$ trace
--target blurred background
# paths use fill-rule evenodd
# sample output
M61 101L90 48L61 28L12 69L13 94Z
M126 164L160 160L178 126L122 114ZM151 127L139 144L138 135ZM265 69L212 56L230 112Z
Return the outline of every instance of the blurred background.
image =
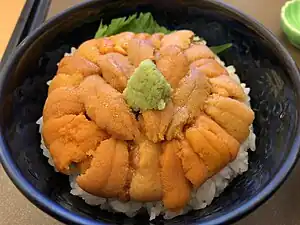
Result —
M1 32L0 39L0 58L2 65L5 58L9 57L15 45L33 29L46 20L60 12L70 7L83 1L84 0L54 0L50 1L44 0L37 1L29 0L13 0L9 1L5 0L0 0L0 28ZM300 225L300 194L298 190L300 186L300 179L298 178L300 173L300 165L298 164L285 183L273 197L262 206L250 215L238 222L237 225L264 225L268 224L277 225ZM35 224L42 225L57 225L61 224L48 216L35 207L26 199L19 192L11 182L0 165L0 225L31 225ZM279 39L288 50L298 65L300 67L300 51L295 48L287 41L280 28L280 10L286 0L224 0L222 1L235 7L259 21L272 31ZM17 24L19 28L23 28L21 33L14 30ZM13 40L9 41L12 35L18 37ZM29 12L24 12L25 8L30 8ZM21 14L21 18L18 25L18 20ZM4 51L8 46L8 51Z

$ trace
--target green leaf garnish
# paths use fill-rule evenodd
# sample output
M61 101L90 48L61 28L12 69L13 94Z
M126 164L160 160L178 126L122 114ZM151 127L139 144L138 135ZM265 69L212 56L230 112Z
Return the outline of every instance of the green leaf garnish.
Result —
M146 33L150 34L157 33L162 33L167 34L173 32L158 24L154 19L151 13L149 12L147 13L140 13L139 15L136 13L130 16L112 19L110 25L104 25L102 19L98 29L95 35L95 38L105 37L121 33L127 31L137 33ZM231 42L223 45L215 46L211 46L210 48L216 55L226 50L232 46ZM198 42L204 40L199 37L194 37L194 41Z
M128 17L123 17L115 19L113 19L109 25L103 25L103 22L101 21L100 25L97 32L95 36L95 38L99 38L113 35L126 31L128 31L136 33L147 33L151 34L156 33L162 33L166 34L172 32L170 31L164 27L159 25L154 19L151 13L140 13L139 15L136 13Z
M210 49L216 54L218 54L228 49L232 46L232 43L228 43L226 44L215 46L211 46Z

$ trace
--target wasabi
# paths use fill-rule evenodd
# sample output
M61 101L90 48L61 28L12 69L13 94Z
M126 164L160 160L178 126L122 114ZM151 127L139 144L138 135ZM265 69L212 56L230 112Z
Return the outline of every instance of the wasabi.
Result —
M135 111L144 111L152 109L155 110L163 110L171 96L172 89L170 85L164 77L162 73L158 70L156 66L150 59L146 59L140 63L140 64L135 70L133 74L130 78L124 91L124 95L128 105Z

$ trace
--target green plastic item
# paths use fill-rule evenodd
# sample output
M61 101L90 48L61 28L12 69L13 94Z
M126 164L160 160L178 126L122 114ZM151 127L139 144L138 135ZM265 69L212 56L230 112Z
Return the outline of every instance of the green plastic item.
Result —
M281 27L290 42L296 47L300 49L300 0L293 0L285 3L283 7L281 9Z

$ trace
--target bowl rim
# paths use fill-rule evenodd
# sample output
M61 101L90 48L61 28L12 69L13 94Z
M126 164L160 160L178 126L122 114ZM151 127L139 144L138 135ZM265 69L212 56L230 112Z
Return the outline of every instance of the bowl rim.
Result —
M57 203L51 200L36 189L26 180L13 160L8 149L10 149L4 138L3 128L0 126L0 161L7 174L14 184L25 197L43 211L62 222L84 225L102 225L106 222L96 221L80 215L69 210L63 207ZM268 185L267 185L253 198L232 211L224 215L216 213L216 215L203 223L193 223L196 224L202 224L209 225L222 224L236 221L252 211L267 200L282 184L286 179L295 165L300 147L300 122L298 118L296 136L286 160ZM274 44L274 48L281 54L288 71L291 79L295 87L300 87L300 76L296 64L288 52L271 32L255 19L243 13L239 10L222 2L211 0L201 0L215 7L224 9L237 19L244 22L251 30L255 30L268 41ZM3 102L3 91L5 88L5 84L9 76L8 73L17 62L17 59L21 57L22 53L29 47L36 38L53 26L61 19L70 15L80 9L91 6L100 2L107 2L112 0L98 0L94 1L87 1L71 7L54 16L37 29L22 41L12 56L8 59L0 73L0 102ZM297 88L297 96L300 96L300 88Z

